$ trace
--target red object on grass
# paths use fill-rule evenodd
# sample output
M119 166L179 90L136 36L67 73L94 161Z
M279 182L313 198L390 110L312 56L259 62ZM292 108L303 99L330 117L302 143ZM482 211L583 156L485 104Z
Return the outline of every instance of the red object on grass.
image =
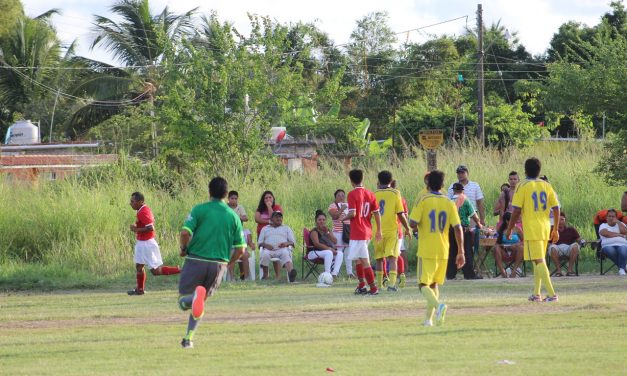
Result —
M327 367L326 370L328 372L335 372L335 370L333 368L329 367Z

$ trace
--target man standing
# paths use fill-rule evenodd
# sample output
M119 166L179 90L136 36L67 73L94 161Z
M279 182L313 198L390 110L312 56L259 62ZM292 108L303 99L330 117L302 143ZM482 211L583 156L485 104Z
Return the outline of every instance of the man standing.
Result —
M375 241L374 246L375 251L377 286L383 286L383 278L386 265L389 265L389 280L387 290L393 292L397 291L396 283L397 279L397 260L400 255L400 243L403 239L399 239L397 221L401 222L407 232L409 232L409 228L404 209L400 192L395 189L390 187L392 180L392 174L388 171L381 171L378 175L378 188L375 194L379 209L381 228L381 232L383 237L381 241Z
M263 271L263 279L267 279L269 275L268 268L272 258L278 258L281 267L285 267L288 273L289 282L295 282L297 271L293 268L292 257L292 249L295 244L295 238L293 232L290 227L283 225L283 215L281 211L276 211L271 214L270 224L262 229L258 239L258 243L260 251L260 265ZM276 278L279 279L279 273L277 273Z
M468 168L464 165L459 165L456 170L458 181L463 185L465 194L475 210L479 213L479 217L481 225L485 226L485 211L484 196L478 183L469 180L469 175ZM448 194L451 199L454 194L453 189L453 185L452 183L448 190Z
M545 256L549 239L554 243L560 239L556 225L551 232L549 212L553 213L554 218L559 218L560 209L555 192L549 183L538 178L541 170L541 162L536 158L528 158L525 163L526 180L518 185L512 201L513 209L512 216L506 231L506 235L509 240L515 225L521 215L524 232L524 260L533 261L534 275L534 291L528 300L536 302L555 302L559 300L553 288L547 266L545 262ZM542 284L544 282L548 295L544 300L540 297Z
M131 193L130 206L137 211L135 224L130 225L130 230L135 233L137 240L134 251L134 261L136 265L136 278L137 286L135 289L128 291L128 295L144 295L146 276L144 266L148 264L151 274L156 275L169 275L178 274L181 270L176 266L164 266L160 252L159 246L155 239L154 222L154 216L150 208L144 202L144 197L142 193L138 192Z
M512 198L520 179L516 171L512 171L509 173L508 180L509 187L502 190L494 206L494 215L499 215L499 223L502 222L503 215L507 212L512 213L513 208L511 204ZM497 224L497 228L499 227Z
M447 305L439 302L439 292L438 285L444 284L449 254L449 227L454 228L457 245L456 267L461 268L465 262L463 246L463 234L458 213L454 203L438 191L443 187L444 173L438 170L434 170L429 174L428 181L430 193L422 198L410 214L410 226L418 231L418 254L417 252L419 286L421 293L427 301L426 319L423 326L432 326L433 315L437 309L436 324L441 326L444 322Z
M560 260L561 257L568 257L568 267L566 275L569 276L574 276L577 274L573 271L573 267L578 256L580 248L579 244L581 240L579 233L574 227L566 226L566 216L564 212L560 212L560 215L558 225L558 231L559 239L556 243L549 245L549 254L556 267L555 276L560 277L562 276Z
M480 230L482 227L478 215L464 194L464 186L460 183L454 183L453 188L454 194L452 198L457 209L464 235L464 242L463 246L465 254L466 263L462 269L464 277L464 279L481 279L483 278L474 271L472 241L473 231L470 226L470 220L471 218ZM449 231L449 256L447 270L447 279L455 279L458 270L456 266L456 260L455 258L457 247L454 229L452 227Z
M378 204L374 193L365 189L362 184L363 180L363 170L350 170L349 175L351 183L354 188L348 195L348 213L345 219L350 219L349 260L354 260L359 283L354 294L362 294L377 295L378 291L375 281L374 274L369 261L368 245L372 235L372 229L371 218L374 213L377 229L375 237L376 241L382 241L381 223ZM368 291L366 287L366 281L371 289Z
M191 310L186 334L181 343L183 348L193 348L192 340L197 325L204 314L205 300L217 290L227 267L232 267L239 259L246 247L246 242L243 236L241 221L238 215L223 202L227 195L228 189L227 181L220 177L214 177L209 184L209 190L210 200L194 207L185 221L180 236L180 255L186 259L181 274L179 284L179 307L183 310Z

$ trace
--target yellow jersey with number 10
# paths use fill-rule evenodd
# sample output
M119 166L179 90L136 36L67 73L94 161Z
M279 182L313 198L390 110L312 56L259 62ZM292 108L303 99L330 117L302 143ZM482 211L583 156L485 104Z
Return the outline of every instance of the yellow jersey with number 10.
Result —
M409 218L411 222L418 224L418 256L423 258L436 259L449 259L449 231L450 227L460 225L460 220L457 209L454 203L444 194L431 192L420 199L418 203L413 209Z
M550 221L549 216L551 209L559 206L556 195L552 187L548 182L538 179L527 179L517 185L512 201L512 207L521 209L521 213L524 236L525 240L549 240L550 236Z
M397 237L398 232L397 217L397 213L403 213L404 209L400 192L398 190L391 188L385 188L375 191L375 196L379 206L379 211L381 218L382 235Z

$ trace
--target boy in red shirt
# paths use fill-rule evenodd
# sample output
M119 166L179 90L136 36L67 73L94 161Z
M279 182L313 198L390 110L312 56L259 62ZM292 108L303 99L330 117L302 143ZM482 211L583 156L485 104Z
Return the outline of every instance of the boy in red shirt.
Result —
M131 193L130 206L137 211L137 219L135 224L130 225L130 231L135 232L137 240L134 251L134 259L136 266L136 273L137 287L133 290L128 291L128 295L143 295L144 291L146 276L144 269L144 265L148 265L153 275L169 275L181 273L178 266L163 266L163 262L161 256L159 246L155 239L154 222L154 217L150 208L144 204L144 196L139 192Z
M368 245L372 235L372 229L371 218L373 213L377 225L376 240L381 242L382 238L381 224L378 204L374 193L364 188L362 184L363 180L363 170L350 170L349 177L354 188L348 195L348 213L345 219L350 221L350 238L348 250L349 260L355 260L356 270L359 284L355 291L355 294L361 294L378 295L378 289L374 282L375 277L369 261ZM366 288L366 282L370 287L370 292Z

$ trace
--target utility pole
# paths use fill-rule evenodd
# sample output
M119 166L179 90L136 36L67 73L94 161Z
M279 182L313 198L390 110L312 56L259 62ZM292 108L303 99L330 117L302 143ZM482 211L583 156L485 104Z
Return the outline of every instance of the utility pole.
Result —
M478 118L477 137L481 145L484 145L485 141L485 132L484 109L484 66L483 33L484 31L482 13L482 4L478 4L477 11L478 44L477 84L478 86L477 90L478 96Z

